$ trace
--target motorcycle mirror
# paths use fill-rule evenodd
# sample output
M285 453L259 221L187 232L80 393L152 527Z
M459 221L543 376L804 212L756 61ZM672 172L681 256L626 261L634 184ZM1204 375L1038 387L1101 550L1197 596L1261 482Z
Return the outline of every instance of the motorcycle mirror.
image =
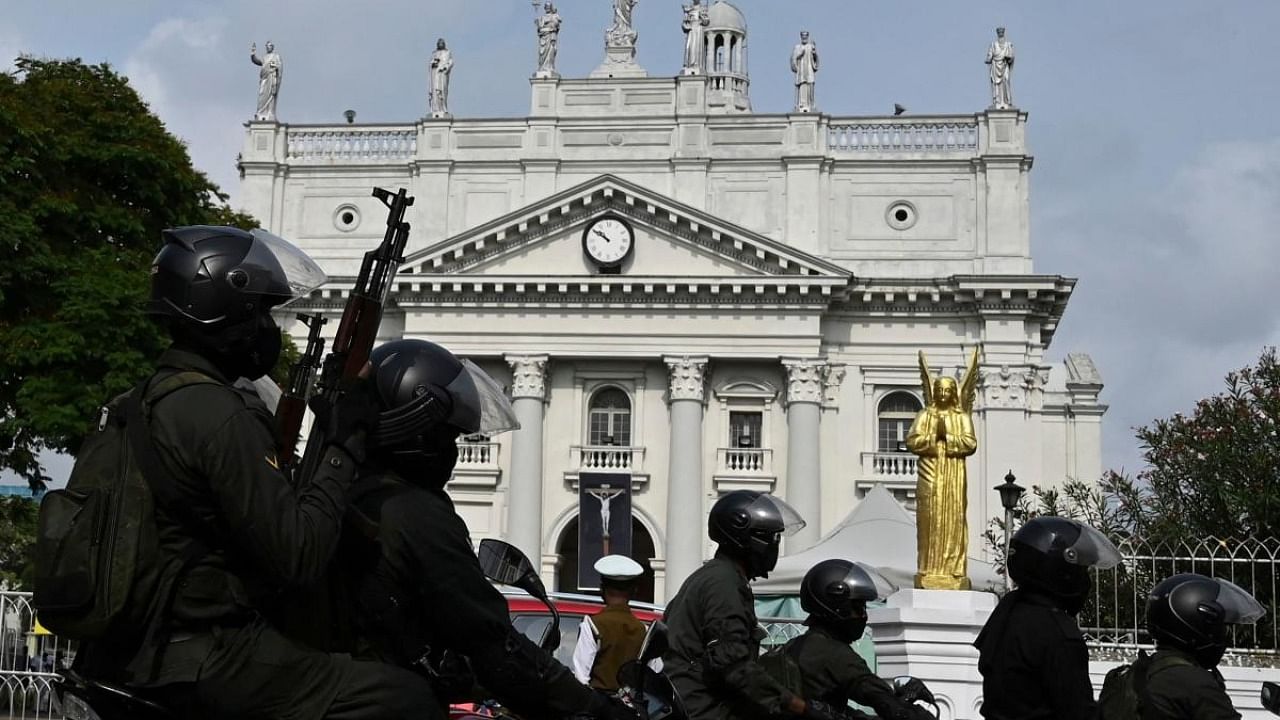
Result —
M537 597L546 595L531 562L523 552L511 544L495 539L484 539L480 542L477 555L482 570L486 577L495 582L520 588ZM535 589L543 591L535 593Z
M1274 714L1280 715L1280 684L1271 681L1267 681L1262 683L1261 694L1261 701L1264 708Z
M668 637L667 628L661 620L655 620L650 625L645 635L638 657L638 661L642 665L662 656L668 648Z

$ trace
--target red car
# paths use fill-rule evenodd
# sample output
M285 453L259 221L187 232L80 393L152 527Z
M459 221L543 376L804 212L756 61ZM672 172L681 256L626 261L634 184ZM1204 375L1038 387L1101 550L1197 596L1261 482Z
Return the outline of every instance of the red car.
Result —
M584 616L595 614L605 606L599 597L555 592L549 595L561 615L560 631L561 641L555 653L555 658L568 667L572 668L572 659L578 636L579 626ZM504 589L514 627L535 642L539 641L551 621L551 615L542 602L523 592ZM648 603L631 602L631 608L636 617L647 624L662 617L663 607Z

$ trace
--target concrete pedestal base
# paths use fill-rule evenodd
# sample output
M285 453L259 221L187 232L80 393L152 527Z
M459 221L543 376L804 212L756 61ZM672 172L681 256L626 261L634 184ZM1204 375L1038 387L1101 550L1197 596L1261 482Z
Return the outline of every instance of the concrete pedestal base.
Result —
M941 720L980 720L979 711L982 699L982 679L977 667L978 654L972 643L996 605L998 599L994 594L981 592L904 589L890 596L885 607L869 609L869 624L875 644L879 675L887 679L900 675L911 675L924 681L936 696L941 712Z

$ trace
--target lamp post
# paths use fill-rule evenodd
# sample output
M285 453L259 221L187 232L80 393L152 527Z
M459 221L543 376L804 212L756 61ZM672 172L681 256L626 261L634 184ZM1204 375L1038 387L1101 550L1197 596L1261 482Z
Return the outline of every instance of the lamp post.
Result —
M1016 478L1011 470L1004 478L1004 483L997 485L995 489L999 492L1002 505L1005 511L1005 519L1004 523L1005 529L1005 583L1006 591L1011 590L1011 579L1009 571L1009 557L1012 532L1013 511L1026 489L1016 484Z

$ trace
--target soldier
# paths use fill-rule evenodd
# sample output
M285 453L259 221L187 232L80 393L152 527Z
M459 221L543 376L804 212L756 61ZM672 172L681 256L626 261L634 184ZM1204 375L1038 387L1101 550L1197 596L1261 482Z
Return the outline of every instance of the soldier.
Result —
M371 353L371 380L380 412L375 435L353 497L357 514L343 539L342 565L355 601L357 630L365 656L408 667L448 681L461 655L490 695L523 717L567 717L576 715L633 720L636 714L617 700L579 684L571 672L512 626L505 598L486 579L472 547L468 529L445 491L458 457L457 437L468 433L496 434L519 427L510 402L501 386L471 362L460 359L441 346L422 340L401 340L383 344ZM440 694L443 701L471 699Z
M1156 652L1149 656L1144 653L1125 671L1109 673L1102 692L1102 720L1119 720L1120 716L1131 717L1128 709L1120 706L1136 703L1136 711L1143 720L1237 720L1242 716L1234 709L1217 666L1227 647L1227 625L1252 624L1266 613L1260 603L1245 591L1229 581L1188 573L1168 577L1151 591L1147 606L1148 627L1156 643Z
M622 555L608 555L595 562L594 567L600 577L600 591L606 607L592 616L584 617L579 627L579 635L573 658L574 674L580 682L601 690L614 691L618 689L617 672L623 664L638 657L646 631L646 625L634 616L629 604L634 594L636 581L643 575L643 568L632 559Z
M279 468L273 417L255 393L232 386L238 379L259 380L277 363L283 339L270 310L307 293L327 280L313 260L282 239L259 229L250 232L228 227L194 226L163 231L164 245L152 263L150 313L165 327L174 342L161 356L148 388L169 387L172 391L150 404L149 434L161 472L182 504L155 507L160 549L177 565L172 601L149 597L151 625L140 648L105 642L84 644L76 661L87 674L149 688L185 716L251 718L427 718L435 701L426 682L404 669L311 650L288 639L262 617L266 603L283 589L306 586L321 578L337 547L348 495L376 413L367 391L355 386L334 407L321 409L323 461L303 490L295 490Z
M932 714L899 697L891 685L872 672L851 645L862 637L867 623L866 602L882 599L882 593L891 586L885 579L848 560L832 559L817 563L805 575L800 589L801 606L809 615L805 622L810 627L806 633L789 641L783 651L793 659L798 667L805 697L815 699L837 708L845 708L851 700L873 709L879 717L888 720L932 719Z
M757 663L763 632L758 625L749 579L766 576L776 566L781 538L805 526L799 514L779 498L753 491L740 490L727 493L714 504L709 517L709 536L719 546L714 557L691 575L665 610L669 647L663 658L664 670L683 700L689 720L727 720L772 715L798 715L819 719L832 718L832 710L817 701L807 702L784 687Z
M983 677L983 717L989 720L1030 720L1038 718L1068 720L1093 717L1097 709L1089 676L1087 648L1076 620L1091 587L1089 567L1110 568L1121 560L1115 546L1097 530L1078 521L1057 517L1037 517L1024 524L1011 538L1008 571L1017 588L1003 597L974 643L980 654L979 669Z

